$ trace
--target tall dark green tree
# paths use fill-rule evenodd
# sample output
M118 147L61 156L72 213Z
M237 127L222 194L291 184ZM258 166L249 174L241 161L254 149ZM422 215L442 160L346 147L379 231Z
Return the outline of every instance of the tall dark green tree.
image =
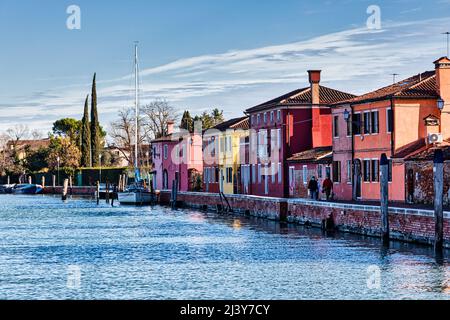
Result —
M190 132L193 132L194 130L194 122L191 116L189 111L185 111L183 114L181 121L180 128L186 130Z
M99 156L101 152L101 132L99 124L98 114L97 107L97 103L96 80L96 74L94 74L93 82L92 86L91 105L91 144L92 166L95 167L99 165Z
M81 165L84 167L92 167L91 160L91 131L90 127L89 104L89 95L85 99L84 114L82 121L81 136L81 154L82 152Z

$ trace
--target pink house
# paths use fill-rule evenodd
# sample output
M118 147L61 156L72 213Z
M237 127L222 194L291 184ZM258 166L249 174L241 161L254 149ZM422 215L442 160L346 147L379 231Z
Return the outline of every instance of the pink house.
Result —
M201 174L203 170L202 138L201 134L193 133L182 135L173 132L173 123L169 123L168 135L151 141L152 151L152 156L154 173L153 178L153 188L156 190L170 190L174 182L178 176L179 188L180 191L192 191L198 188L198 181L201 181Z

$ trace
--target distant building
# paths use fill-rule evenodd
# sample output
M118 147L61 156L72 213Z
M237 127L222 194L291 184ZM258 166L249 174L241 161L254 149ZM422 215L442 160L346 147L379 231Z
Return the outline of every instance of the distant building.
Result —
M50 143L50 139L41 139L39 140L30 140L8 141L6 146L6 150L11 152L15 151L17 156L19 160L23 160L27 157L27 153L31 151L36 151L42 148L46 148L49 147Z

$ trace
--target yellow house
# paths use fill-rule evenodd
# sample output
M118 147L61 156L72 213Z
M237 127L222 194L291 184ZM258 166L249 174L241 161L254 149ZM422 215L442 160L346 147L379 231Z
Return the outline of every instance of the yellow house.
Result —
M219 138L218 158L219 178L219 190L225 194L235 194L242 193L243 187L242 166L246 164L248 158L247 153L249 130L249 121L248 117L242 117L227 121L213 128L220 131Z

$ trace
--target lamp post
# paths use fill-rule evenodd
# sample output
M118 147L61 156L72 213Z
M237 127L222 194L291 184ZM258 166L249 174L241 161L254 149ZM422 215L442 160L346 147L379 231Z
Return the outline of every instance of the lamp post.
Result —
M100 168L99 175L99 181L101 184L102 178L102 161L101 163L102 159L102 155L100 153L99 158L99 164Z
M441 112L442 112L445 106L445 101L443 99L439 97L439 99L437 101L437 106L440 111Z
M61 160L59 156L57 158L57 175L58 179L57 177L58 181L57 181L58 183L58 187L60 184L60 160Z

